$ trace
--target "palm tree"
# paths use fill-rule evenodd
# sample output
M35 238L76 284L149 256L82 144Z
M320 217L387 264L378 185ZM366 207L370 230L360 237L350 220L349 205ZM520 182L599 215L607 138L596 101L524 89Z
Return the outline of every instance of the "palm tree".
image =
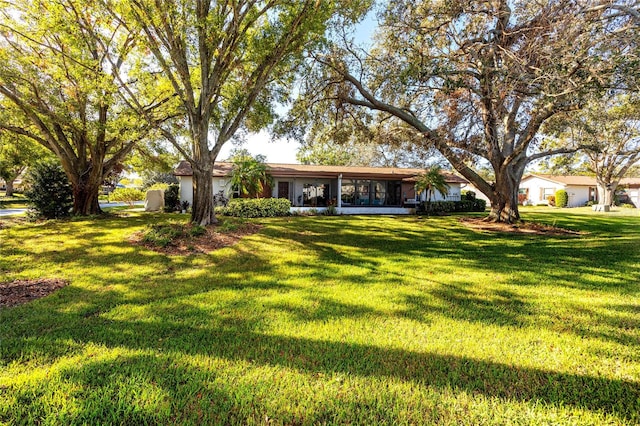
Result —
M441 168L438 166L434 166L426 170L424 174L419 176L416 182L415 190L419 193L426 190L427 196L427 207L426 205L427 218L429 215L431 198L435 191L440 192L443 196L449 191L449 186L441 172Z
M268 173L266 164L264 162L264 156L258 156L254 157L244 150L240 150L232 156L231 160L233 164L231 175L231 186L238 188L239 192L242 194L257 198L262 194L265 184L270 185L272 181L271 177Z

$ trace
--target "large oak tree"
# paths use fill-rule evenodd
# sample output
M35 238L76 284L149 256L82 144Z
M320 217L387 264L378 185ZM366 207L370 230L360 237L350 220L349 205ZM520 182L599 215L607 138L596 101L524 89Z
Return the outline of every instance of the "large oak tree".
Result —
M165 126L159 126L161 132L181 153L190 163L193 171L194 187L192 222L204 225L215 222L212 185L212 170L222 146L240 133L264 128L273 120L275 104L287 100L294 70L304 50L313 47L322 41L330 20L339 13L348 20L355 19L367 5L362 1L312 0L131 0L128 14L122 16L123 21L140 27L145 37L141 38L154 60L148 69L158 71L158 78L167 80L178 101L178 111L185 116L183 134ZM155 118L147 116L152 123Z
M317 57L316 80L321 82L323 97L344 110L364 108L377 112L379 118L407 123L424 141L438 149L454 168L491 200L491 220L512 222L518 220L517 189L526 166L533 161L554 154L572 151L576 147L541 148L539 130L545 122L558 113L579 109L585 97L610 85L633 38L620 36L631 19L626 13L612 16L610 8L591 7L597 3L576 1L509 1L505 0L441 1L396 0L388 2L380 15L380 26L373 47L364 53L345 43ZM492 167L495 181L489 183L471 167L479 161L485 161ZM316 93L305 93L308 99L317 99Z
M75 0L49 0L34 2L20 2L14 5L4 2L0 10L0 96L4 98L2 118L21 117L17 119L0 120L0 128L37 142L55 154L72 184L74 198L73 213L83 215L99 213L98 194L103 180L130 152L136 143L147 134L148 123L139 120L137 114L123 102L123 93L132 94L131 88L124 92L122 74L127 72L127 60L135 46L136 36L117 23L93 1Z

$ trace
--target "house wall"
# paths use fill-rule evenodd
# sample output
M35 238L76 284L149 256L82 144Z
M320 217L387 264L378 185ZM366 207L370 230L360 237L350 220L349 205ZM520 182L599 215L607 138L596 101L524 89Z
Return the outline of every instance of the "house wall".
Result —
M284 178L280 179L274 179L274 183L273 188L265 188L264 196L278 197L278 186L279 182L289 182L290 186L290 198L294 207L302 206L304 184L329 184L330 188L329 198L336 198L338 194L337 179ZM389 207L352 207L354 208L344 210L343 214L404 214L409 211L404 208L396 208L397 210L388 210L395 208ZM193 202L193 181L192 176L178 176L180 184L180 201L187 200L192 206ZM214 195L223 190L226 197L232 198L232 191L228 179L215 177L212 182ZM450 184L448 195L444 196L437 191L432 200L436 201L443 200L460 200L461 189L460 184ZM412 200L415 199L415 191L413 183L402 182L402 195L404 199ZM421 200L427 199L423 192Z
M180 197L180 201L188 201L190 205L193 205L193 181L192 176L178 176L179 184L180 192L179 190Z
M534 176L522 181L519 188L521 189L528 189L528 194L526 203L535 205L542 204L549 204L544 194L549 195L555 195L555 192L560 189L566 189L564 185Z
M568 194L568 207L579 207L584 206L589 200L589 186L572 186L570 185L565 188Z
M630 187L625 189L625 191L629 198L629 200L636 208L640 208L640 188L633 186L635 187Z
M589 200L591 186L581 185L566 185L534 176L520 182L520 189L528 189L527 203L535 205L548 203L547 199L542 194L546 193L554 195L557 190L563 189L567 191L568 197L568 207L579 207L584 206Z

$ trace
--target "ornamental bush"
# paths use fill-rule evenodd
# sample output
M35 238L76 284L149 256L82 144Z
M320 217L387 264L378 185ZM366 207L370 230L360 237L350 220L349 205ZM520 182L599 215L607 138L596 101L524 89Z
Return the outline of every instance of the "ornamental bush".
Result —
M35 211L35 216L50 219L56 219L70 216L73 205L73 194L72 187L63 169L59 164L52 162L37 163L29 169L26 178L28 184L28 188L25 194L29 200L30 207Z
M568 194L566 190L561 189L556 191L555 196L555 202L557 207L561 207L562 208L567 207L568 203Z
M286 216L290 214L291 203L288 199L282 198L275 198L241 199L231 199L227 206L222 209L222 214L229 216L253 218L258 217L269 217Z
M164 210L166 212L172 212L179 211L181 208L179 192L179 185L170 184L164 192L164 199L165 203Z
M428 213L439 215L450 213L467 212L483 212L486 208L486 200L476 198L472 200L464 199L460 201L435 201L430 203L422 202L418 205L417 213L422 214L427 213L427 208L429 209Z
M123 202L129 205L129 206L133 206L136 201L141 201L145 199L145 193L140 190L132 188L117 188L110 194L109 199L110 201Z

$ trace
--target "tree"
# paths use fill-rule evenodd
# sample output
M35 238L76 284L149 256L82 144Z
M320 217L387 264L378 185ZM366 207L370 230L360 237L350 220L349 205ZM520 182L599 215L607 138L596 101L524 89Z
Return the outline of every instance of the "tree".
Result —
M585 150L575 155L560 158L556 163L561 164L569 164L573 167L596 177L599 204L613 205L615 192L620 181L640 159L640 106L635 98L625 95L619 95L604 99L595 99L588 103L586 107L578 113L558 117L549 123L547 131L555 136L554 142L559 140L564 144L582 144L588 146Z
M121 74L134 68L134 64L127 62L135 45L137 35L116 24L106 12L97 8L96 3L79 0L49 0L37 2L19 2L16 6L4 2L0 9L3 18L0 27L0 128L39 143L57 156L73 188L73 213L79 215L96 214L100 212L98 197L101 184L115 166L123 161L138 141L147 136L148 124L140 121L124 100L123 94L133 94L133 88L125 85Z
M491 200L490 220L510 222L519 220L517 190L526 166L533 161L555 154L572 151L577 147L540 148L539 130L544 122L560 112L580 109L584 96L599 91L610 84L631 37L619 37L615 30L623 27L628 18L620 17L613 20L603 20L604 9L588 11L577 1L548 1L534 2L498 0L456 1L429 1L399 0L388 3L380 15L381 24L374 46L365 54L345 43L317 56L317 61L310 73L323 89L321 93L331 104L350 112L362 108L379 112L379 119L406 123L424 140L424 144L433 146L468 180ZM481 159L485 160L493 169L495 182L487 182L471 167ZM310 108L319 101L317 94L306 92L307 104Z
M253 157L245 150L239 150L232 154L230 159L233 164L231 175L230 184L242 194L257 198L264 192L265 185L272 186L272 179L268 172L267 166L264 161L266 157L259 155Z
M43 149L33 142L28 139L12 133L0 131L0 178L4 180L6 184L6 196L9 197L13 195L14 187L14 182L26 169L30 165L34 164L45 157L45 153Z
M434 195L436 191L444 195L448 192L449 186L446 182L445 178L441 173L441 168L438 166L434 166L426 170L426 172L418 177L416 183L416 191L419 193L426 190L427 203L426 208L427 216L429 215L432 195Z
M158 126L161 132L189 162L193 170L194 192L191 221L203 225L216 222L212 188L212 173L215 161L223 145L236 136L238 132L258 130L268 125L274 118L274 104L287 99L293 72L305 48L311 48L322 41L329 21L338 12L350 19L357 19L366 2L319 0L290 1L286 0L240 0L231 2L227 0L204 1L133 0L122 3L130 5L128 15L123 17L123 22L133 22L141 28L145 36L141 39L156 60L148 67L158 76L159 70L178 100L179 110L187 117L184 121L185 135L176 134L167 126Z

